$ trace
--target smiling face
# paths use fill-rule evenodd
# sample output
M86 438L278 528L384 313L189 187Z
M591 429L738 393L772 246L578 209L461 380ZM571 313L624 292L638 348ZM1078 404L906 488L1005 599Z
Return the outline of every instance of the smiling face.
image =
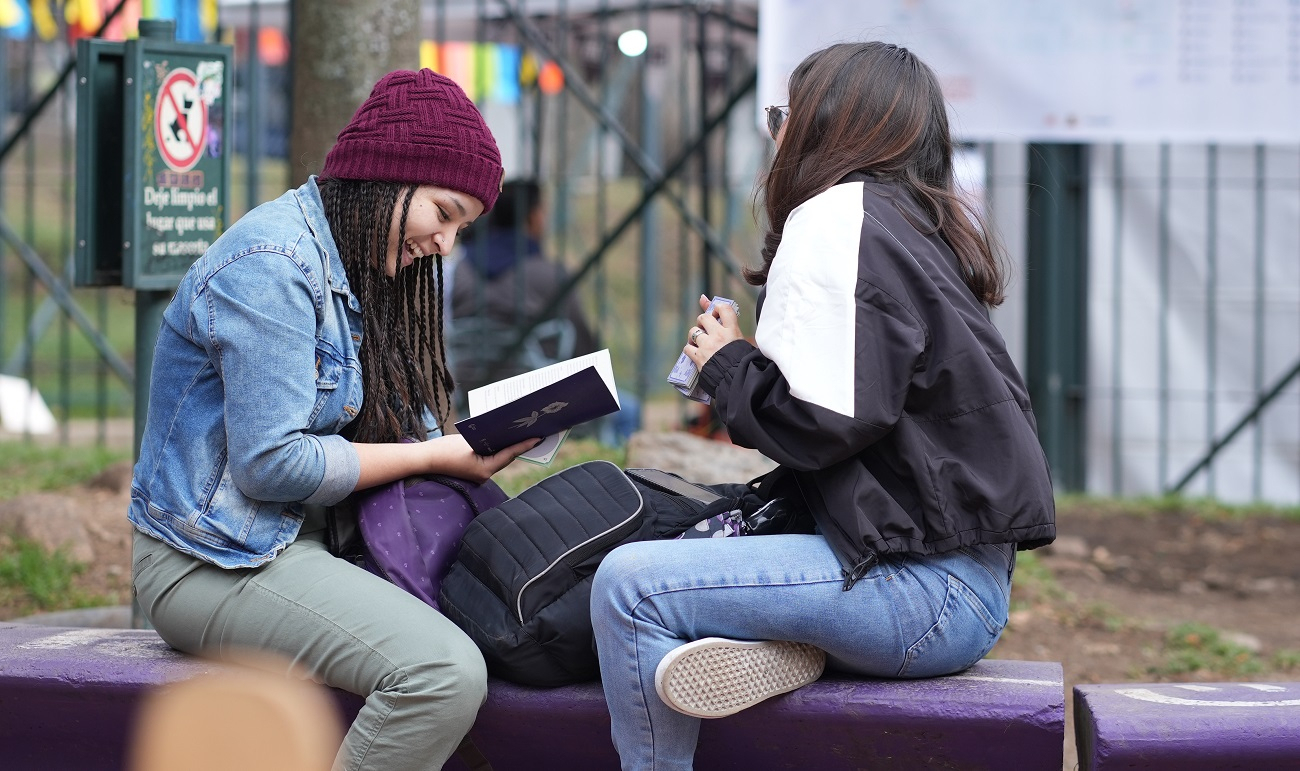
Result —
M390 228L388 253L385 260L385 273L393 278L399 269L413 264L415 260L438 253L445 257L449 255L459 234L483 212L483 204L475 197L459 191L428 185L415 188L407 216L404 242L398 243L403 195L399 197Z

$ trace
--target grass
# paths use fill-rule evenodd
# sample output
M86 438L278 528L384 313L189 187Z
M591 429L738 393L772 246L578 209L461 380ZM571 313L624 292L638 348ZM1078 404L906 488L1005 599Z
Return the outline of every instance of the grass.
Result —
M541 465L525 461L516 461L493 478L512 498L528 487L566 468L593 460L608 460L622 467L626 461L626 450L606 446L594 440L569 438L562 445L555 459L549 465Z
M1108 632L1119 632L1132 626L1132 621L1107 603L1101 602L1089 602L1080 610L1079 621L1081 625L1104 630Z
M1071 601L1072 597L1059 583L1053 573L1046 567L1038 556L1031 552L1019 552L1016 557L1015 577L1013 585L1015 591L1012 600L1012 611L1023 610L1036 605L1061 603Z
M85 570L86 565L72 560L60 549L49 553L39 545L30 541L18 539L0 553L0 605L16 609L18 616L31 611L44 611L95 606L104 604L104 598L81 591L74 584L74 578Z
M1272 665L1274 669L1285 672L1300 672L1300 649L1283 649L1276 652L1272 658Z
M130 451L96 447L70 446L41 446L25 442L8 441L0 443L0 467L6 470L0 477L0 501L30 492L54 490L85 483L112 464L130 459Z
M1214 520L1228 520L1256 516L1269 516L1300 520L1300 506L1280 506L1260 502L1241 504L1232 504L1212 499L1176 496L1154 496L1127 498L1098 497L1076 494L1058 494L1056 498L1057 514L1068 517L1072 509L1130 516L1148 517L1160 514L1174 513Z
M1257 654L1245 647L1225 638L1220 631L1202 624L1187 623L1176 626L1165 635L1162 662L1148 668L1149 673L1165 676L1210 673L1217 675L1236 676L1252 675L1264 671L1267 667Z

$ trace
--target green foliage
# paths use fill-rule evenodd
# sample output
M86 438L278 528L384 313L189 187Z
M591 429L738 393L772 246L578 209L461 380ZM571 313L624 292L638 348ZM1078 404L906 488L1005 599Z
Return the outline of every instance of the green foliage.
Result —
M1111 606L1103 602L1092 602L1085 605L1080 612L1080 622L1093 628L1103 629L1109 632L1119 632L1131 626L1131 621L1117 611Z
M1035 604L1064 602L1070 600L1071 596L1059 583L1049 568L1032 552L1018 552L1016 559L1015 575L1013 582L1013 609L1021 609Z
M548 465L541 465L521 460L516 461L493 478L505 492L513 497L528 487L568 467L592 460L608 460L622 467L625 463L626 451L604 445L592 439L580 439L568 438L562 445L555 459Z
M87 595L73 586L73 578L85 571L85 565L71 560L61 549L49 554L38 544L24 540L17 540L0 555L0 593L11 595L18 606L27 606L35 610L50 610L92 606L102 603L102 598Z
M1178 496L1167 496L1120 498L1110 498L1071 494L1061 494L1056 497L1057 515L1067 519L1072 511L1081 510L1110 514L1142 517L1165 513L1176 513L1213 520L1228 520L1256 516L1270 516L1300 519L1300 506L1276 506L1264 503L1231 504L1207 498L1193 498Z
M1253 652L1242 646L1225 639L1218 630L1202 624L1186 623L1171 629L1166 635L1162 662L1150 668L1151 673L1163 675L1175 675L1195 673L1211 673L1222 676L1250 675L1263 671L1264 665Z
M1300 649L1283 649L1276 652L1272 658L1272 665L1274 669L1286 672L1300 671Z
M0 500L11 498L28 492L59 489L83 483L101 472L109 465L130 459L129 451L97 447L83 447L65 446L47 447L19 441L0 442L0 467L6 470L0 477Z

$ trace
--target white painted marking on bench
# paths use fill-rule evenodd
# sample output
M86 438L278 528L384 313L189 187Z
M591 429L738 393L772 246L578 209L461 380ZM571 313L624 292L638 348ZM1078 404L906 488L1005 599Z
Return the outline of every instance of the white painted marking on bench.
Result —
M1211 692L1219 690L1219 688L1207 686L1190 684L1180 684L1173 687L1196 692Z
M1249 683L1240 683L1241 687L1249 688L1255 690L1266 692L1285 692L1287 689L1281 686L1271 684Z
M1136 700L1160 704L1176 706L1209 707L1300 707L1300 699L1269 701L1248 701L1204 700L1192 699L1156 693L1148 689L1137 688L1133 689L1118 689L1114 692L1122 696Z
M1063 681L1051 681L1030 679L975 675L952 675L948 679L983 681L1016 684L1034 685L1059 688L1063 687Z
M22 649L32 649L36 650L45 649L63 650L92 644L101 639L113 636L116 632L112 630L92 629L80 629L67 631L30 641L16 646Z
M154 658L161 654L176 653L154 635L137 635L119 630L87 628L66 631L17 645L18 649L37 650L69 650L77 648L92 647L98 652L108 656L124 658Z

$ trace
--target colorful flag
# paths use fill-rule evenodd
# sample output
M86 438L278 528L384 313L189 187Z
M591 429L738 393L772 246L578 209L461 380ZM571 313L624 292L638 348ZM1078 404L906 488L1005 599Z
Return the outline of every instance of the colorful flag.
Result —
M530 52L524 52L521 58L519 69L519 81L521 86L531 88L536 84L541 66L535 55Z
M29 4L32 24L41 39L47 41L54 40L58 35L58 25L50 6L51 0L31 0Z
M425 40L420 43L419 65L422 70L426 68L440 73L439 50L439 46L433 41Z
M485 98L495 78L495 71L496 59L494 53L495 44L489 43L473 43L472 47L473 55L473 90L468 92L473 101L480 102Z
M64 16L67 26L67 34L70 39L93 36L98 33L103 23L103 14L99 0L65 0L64 7Z
M200 0L174 0L176 25L176 40L186 42L205 42L205 35L201 23Z
M520 100L521 86L531 87L537 80L540 65L535 56L516 45L451 41L440 44L434 41L425 40L420 43L420 67L433 70L453 79L475 103L485 100L512 105ZM548 85L554 84L557 92L562 89L563 77L557 72L547 72Z
M104 31L103 38L107 40L122 41L130 37L136 37L138 33L138 21L140 17L140 0L125 0L124 6L111 21ZM100 0L101 9L105 19L118 4L118 0Z
M508 45L495 45L495 52L496 61L495 68L495 77L491 82L490 96L492 100L508 104L517 103L520 97L520 67L521 51L518 46Z
M210 37L215 36L218 27L219 17L218 0L200 0L200 25L206 37Z
M11 38L20 39L26 38L30 34L32 26L31 21L31 13L25 0L0 0L0 28L4 29L6 35Z
M142 18L170 19L176 19L177 10L176 8L178 0L143 0L141 11Z
M468 94L472 93L474 76L473 67L473 54L470 44L462 42L447 42L441 46L441 55L442 74L454 81Z

